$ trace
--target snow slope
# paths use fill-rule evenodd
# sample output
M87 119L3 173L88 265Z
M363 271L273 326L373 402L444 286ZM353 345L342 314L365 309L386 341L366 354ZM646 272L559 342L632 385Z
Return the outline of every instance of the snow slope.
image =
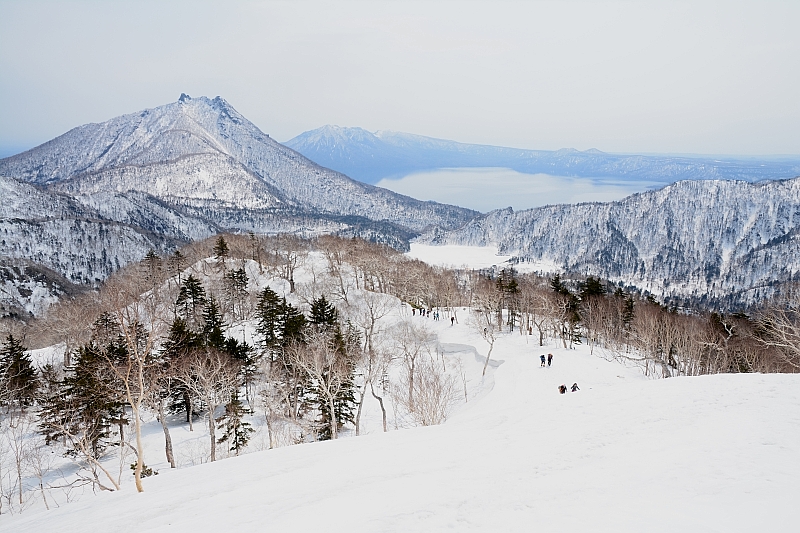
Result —
M104 531L319 531L591 531L596 532L785 530L795 522L794 505L800 495L800 375L729 375L648 381L636 370L588 353L588 349L539 348L517 333L500 339L493 354L501 363L490 374L494 387L467 403L443 426L396 431L264 451L186 469L162 470L159 476L145 480L145 493L137 494L129 484L122 492L99 494L48 512L33 511L0 520L0 529L17 532L84 531L96 526ZM463 323L457 326L431 321L442 342L472 345L482 354L487 347ZM549 352L555 355L552 368L539 368L538 354ZM556 386L579 382L580 392L558 395Z

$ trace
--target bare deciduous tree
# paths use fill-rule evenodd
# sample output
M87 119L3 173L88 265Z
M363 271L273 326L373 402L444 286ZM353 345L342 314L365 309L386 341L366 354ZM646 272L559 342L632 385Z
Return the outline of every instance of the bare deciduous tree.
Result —
M769 306L758 318L757 323L762 333L759 339L764 345L775 351L782 362L796 371L800 368L800 310L797 299L793 297L798 292L794 292L787 297Z
M359 396L355 423L356 435L360 435L360 422L362 410L367 388L372 382L376 368L375 361L375 339L382 333L379 321L397 307L397 300L387 295L365 290L359 292L355 299L346 308L346 314L351 323L360 328L363 332L364 341L363 356L359 362L363 381L359 388Z
M157 365L155 354L157 344L163 337L167 329L166 321L161 316L167 311L156 290L151 287L148 278L130 271L111 278L105 285L101 294L101 299L108 312L114 316L119 326L127 348L124 359L111 358L107 352L103 352L108 366L113 372L122 385L124 396L132 411L136 446L137 459L134 474L137 491L143 492L142 471L145 464L144 449L142 438L142 408L153 390L159 384L150 378L150 369Z
M294 293L296 288L294 275L298 267L303 264L308 254L308 242L297 236L292 234L278 234L269 241L270 264L277 275L288 282L290 286L290 293Z
M391 332L391 343L394 349L401 357L407 371L407 397L406 401L410 409L413 410L416 372L417 363L425 353L430 353L436 340L436 335L423 323L407 320L403 320L395 325Z
M415 379L411 380L411 374L408 368L401 376L397 392L394 396L395 401L404 407L416 424L424 426L436 425L445 422L458 396L455 376L450 375L429 354L425 354L417 360L417 373ZM409 397L406 393L406 388L413 388L413 404L408 401Z
M288 358L292 365L301 370L311 383L315 391L327 405L330 417L329 422L331 439L337 439L339 422L336 417L336 408L335 403L350 377L350 370L348 363L336 344L333 333L325 331L313 331L306 336L305 342L292 344L286 351Z
M203 402L208 410L207 415L210 438L210 459L213 463L216 459L215 410L230 401L231 390L239 385L239 365L227 354L210 347L190 351L186 356L180 359L179 366L175 371L176 378L188 389L198 396Z

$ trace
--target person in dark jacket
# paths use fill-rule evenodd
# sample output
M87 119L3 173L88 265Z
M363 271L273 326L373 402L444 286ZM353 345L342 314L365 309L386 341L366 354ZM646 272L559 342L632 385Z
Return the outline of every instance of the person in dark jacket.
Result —
M544 354L542 354L541 356L540 354L541 367L545 367L546 359Z
M580 390L577 383L573 383L573 384L571 388L571 392L573 392L573 393L579 390Z
M567 392L567 388L566 385L563 384L558 387L558 389L560 394L564 394Z
M547 359L547 365L548 367L551 366L552 361L553 357L553 354L548 354Z

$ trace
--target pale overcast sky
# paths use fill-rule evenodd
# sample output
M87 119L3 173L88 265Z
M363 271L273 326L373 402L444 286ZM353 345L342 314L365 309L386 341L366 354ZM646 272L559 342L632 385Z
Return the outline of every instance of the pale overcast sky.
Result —
M325 124L396 130L467 142L545 149L568 147L619 152L742 154L800 154L800 1L701 1L415 2L341 1L239 2L163 1L53 2L0 0L0 148L5 154L49 140L75 126L174 101L180 94L222 96L273 138L283 140Z

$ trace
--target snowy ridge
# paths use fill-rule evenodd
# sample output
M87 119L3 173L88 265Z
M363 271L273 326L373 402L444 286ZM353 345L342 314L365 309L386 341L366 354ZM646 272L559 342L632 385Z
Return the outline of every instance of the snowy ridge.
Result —
M215 225L200 217L195 217L146 194L133 192L123 194L112 192L98 192L71 197L65 194L0 176L0 192L4 201L0 204L0 259L3 265L2 315L41 315L64 291L63 286L70 283L93 285L124 265L142 259L149 249L165 252L178 245L213 235L219 231Z
M257 209L282 205L328 214L365 217L375 221L388 221L417 231L433 226L457 228L478 214L463 208L420 201L355 181L337 172L321 167L273 140L240 114L222 98L190 98L183 94L177 102L112 119L104 123L81 126L39 147L0 161L0 174L34 183L47 184L72 193L141 191L169 201L181 198L213 199L240 209Z
M744 291L740 298L753 300L770 294L771 287L777 282L794 279L800 268L800 178L751 184L734 181L681 181L657 191L636 194L617 202L550 206L516 212L510 209L494 211L453 232L431 232L417 239L419 243L480 246L497 245L501 254L515 256L534 267L541 264L557 265L559 270L600 276L637 285L661 295L717 298Z
M369 132L360 128L347 128L336 126L326 126L300 134L284 144L301 153L313 161L368 183L378 183L382 178L393 177L429 169L460 167L501 167L532 174L541 173L567 177L612 178L618 180L637 180L667 184L678 180L737 179L749 181L790 178L800 175L800 160L772 161L724 159L701 157L650 156L609 154L595 149L586 150L564 149L554 151L518 149L494 146L469 144L399 132L387 131Z

